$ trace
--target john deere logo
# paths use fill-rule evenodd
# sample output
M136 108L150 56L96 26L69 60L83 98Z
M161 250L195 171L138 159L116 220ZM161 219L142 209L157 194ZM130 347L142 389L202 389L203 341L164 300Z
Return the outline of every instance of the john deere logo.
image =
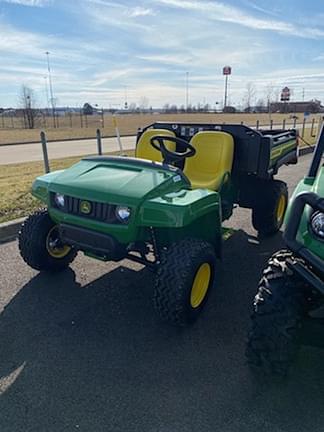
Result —
M80 212L84 214L90 214L91 212L91 203L87 201L81 201L80 204Z

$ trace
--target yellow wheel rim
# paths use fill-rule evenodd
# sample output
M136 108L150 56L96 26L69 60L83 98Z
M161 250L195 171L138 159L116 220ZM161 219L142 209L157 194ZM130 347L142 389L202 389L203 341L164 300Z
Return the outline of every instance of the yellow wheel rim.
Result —
M55 226L51 228L51 229L48 233L47 237L46 238L46 248L50 256L57 259L63 258L70 252L71 248L70 246L66 245L61 245L59 241L58 233L58 229L57 226Z
M281 195L278 203L277 212L277 219L278 223L281 223L283 220L285 212L286 206L286 199L285 195Z
M199 307L206 295L209 287L211 276L211 269L210 264L204 262L199 268L195 276L192 287L191 291L190 302L192 307L195 308Z

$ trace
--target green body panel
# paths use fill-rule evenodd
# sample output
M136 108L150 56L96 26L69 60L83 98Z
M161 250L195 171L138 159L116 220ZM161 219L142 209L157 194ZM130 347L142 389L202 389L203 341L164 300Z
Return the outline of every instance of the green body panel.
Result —
M278 161L280 159L290 152L296 148L296 139L289 141L280 145L276 146L271 150L271 154L270 159L271 157L271 164Z
M180 175L178 170L167 169L157 163L153 168L149 164L144 165L139 161L137 165L132 161L128 164L128 159L119 158L114 161L83 160L64 171L53 172L37 178L33 184L32 191L33 195L42 201L48 206L50 215L55 222L75 225L88 229L112 235L120 243L127 244L137 241L145 241L150 240L150 227L155 228L155 232L160 244L166 244L189 235L207 240L214 244L218 249L221 236L221 222L220 197L218 193L207 190L190 190L190 184L186 178ZM55 192L86 200L131 207L132 212L128 224L110 224L93 219L63 212L51 206L49 196L50 192Z
M309 228L309 222L311 214L311 209L307 206L304 211L300 224L297 237L297 240L305 245L308 249L321 258L324 259L324 243L313 235ZM324 197L324 166L319 170L315 179L307 177L300 181L295 190L290 200L286 215L286 221L288 221L290 217L294 217L290 210L291 204L296 196L303 192L313 192L320 196L320 197Z

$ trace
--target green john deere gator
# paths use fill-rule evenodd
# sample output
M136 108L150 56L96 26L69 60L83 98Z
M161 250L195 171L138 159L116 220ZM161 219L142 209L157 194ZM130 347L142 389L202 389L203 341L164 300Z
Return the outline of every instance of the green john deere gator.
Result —
M255 371L271 373L283 376L287 374L289 367L295 356L299 345L304 341L308 344L323 347L324 313L324 165L323 157L324 151L324 130L322 126L309 171L306 177L300 181L291 199L286 216L286 225L284 233L284 240L288 249L282 250L276 253L271 257L260 281L258 292L254 300L251 329L249 335L247 349L247 358L249 363Z
M272 235L281 228L287 204L287 185L274 177L282 165L298 163L297 130L279 130L257 131L242 125L159 123L141 129L137 136L135 157L87 157L68 169L41 176L33 182L32 193L47 206L27 218L20 231L19 244L22 257L33 268L42 271L58 271L68 266L79 251L90 257L106 261L119 261L126 258L140 263L155 271L154 304L161 318L179 325L184 325L194 321L204 306L210 289L214 284L217 268L216 259L222 255L222 223L231 216L235 205L252 209L252 223L261 236Z

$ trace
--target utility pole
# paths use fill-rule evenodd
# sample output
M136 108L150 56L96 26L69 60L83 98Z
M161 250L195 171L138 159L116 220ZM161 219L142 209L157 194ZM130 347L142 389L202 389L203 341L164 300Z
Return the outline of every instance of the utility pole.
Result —
M189 99L189 72L186 72L186 112L188 111Z
M227 106L228 88L228 76L231 75L231 67L229 66L224 66L223 69L223 75L225 75L225 88L224 103L224 107L223 109L224 111Z
M128 108L128 98L127 91L127 87L125 84L124 88L125 92L125 98L124 109L127 110Z
M302 100L304 103L305 97L305 88L303 88L302 91Z
M51 103L53 119L53 125L55 129L56 127L55 108L54 99L52 82L50 66L49 57L50 52L46 51L47 60L48 72L49 83L50 89Z
M46 97L46 111L48 114L48 110L50 103L49 98L48 85L47 81L48 77L46 76L44 76Z

